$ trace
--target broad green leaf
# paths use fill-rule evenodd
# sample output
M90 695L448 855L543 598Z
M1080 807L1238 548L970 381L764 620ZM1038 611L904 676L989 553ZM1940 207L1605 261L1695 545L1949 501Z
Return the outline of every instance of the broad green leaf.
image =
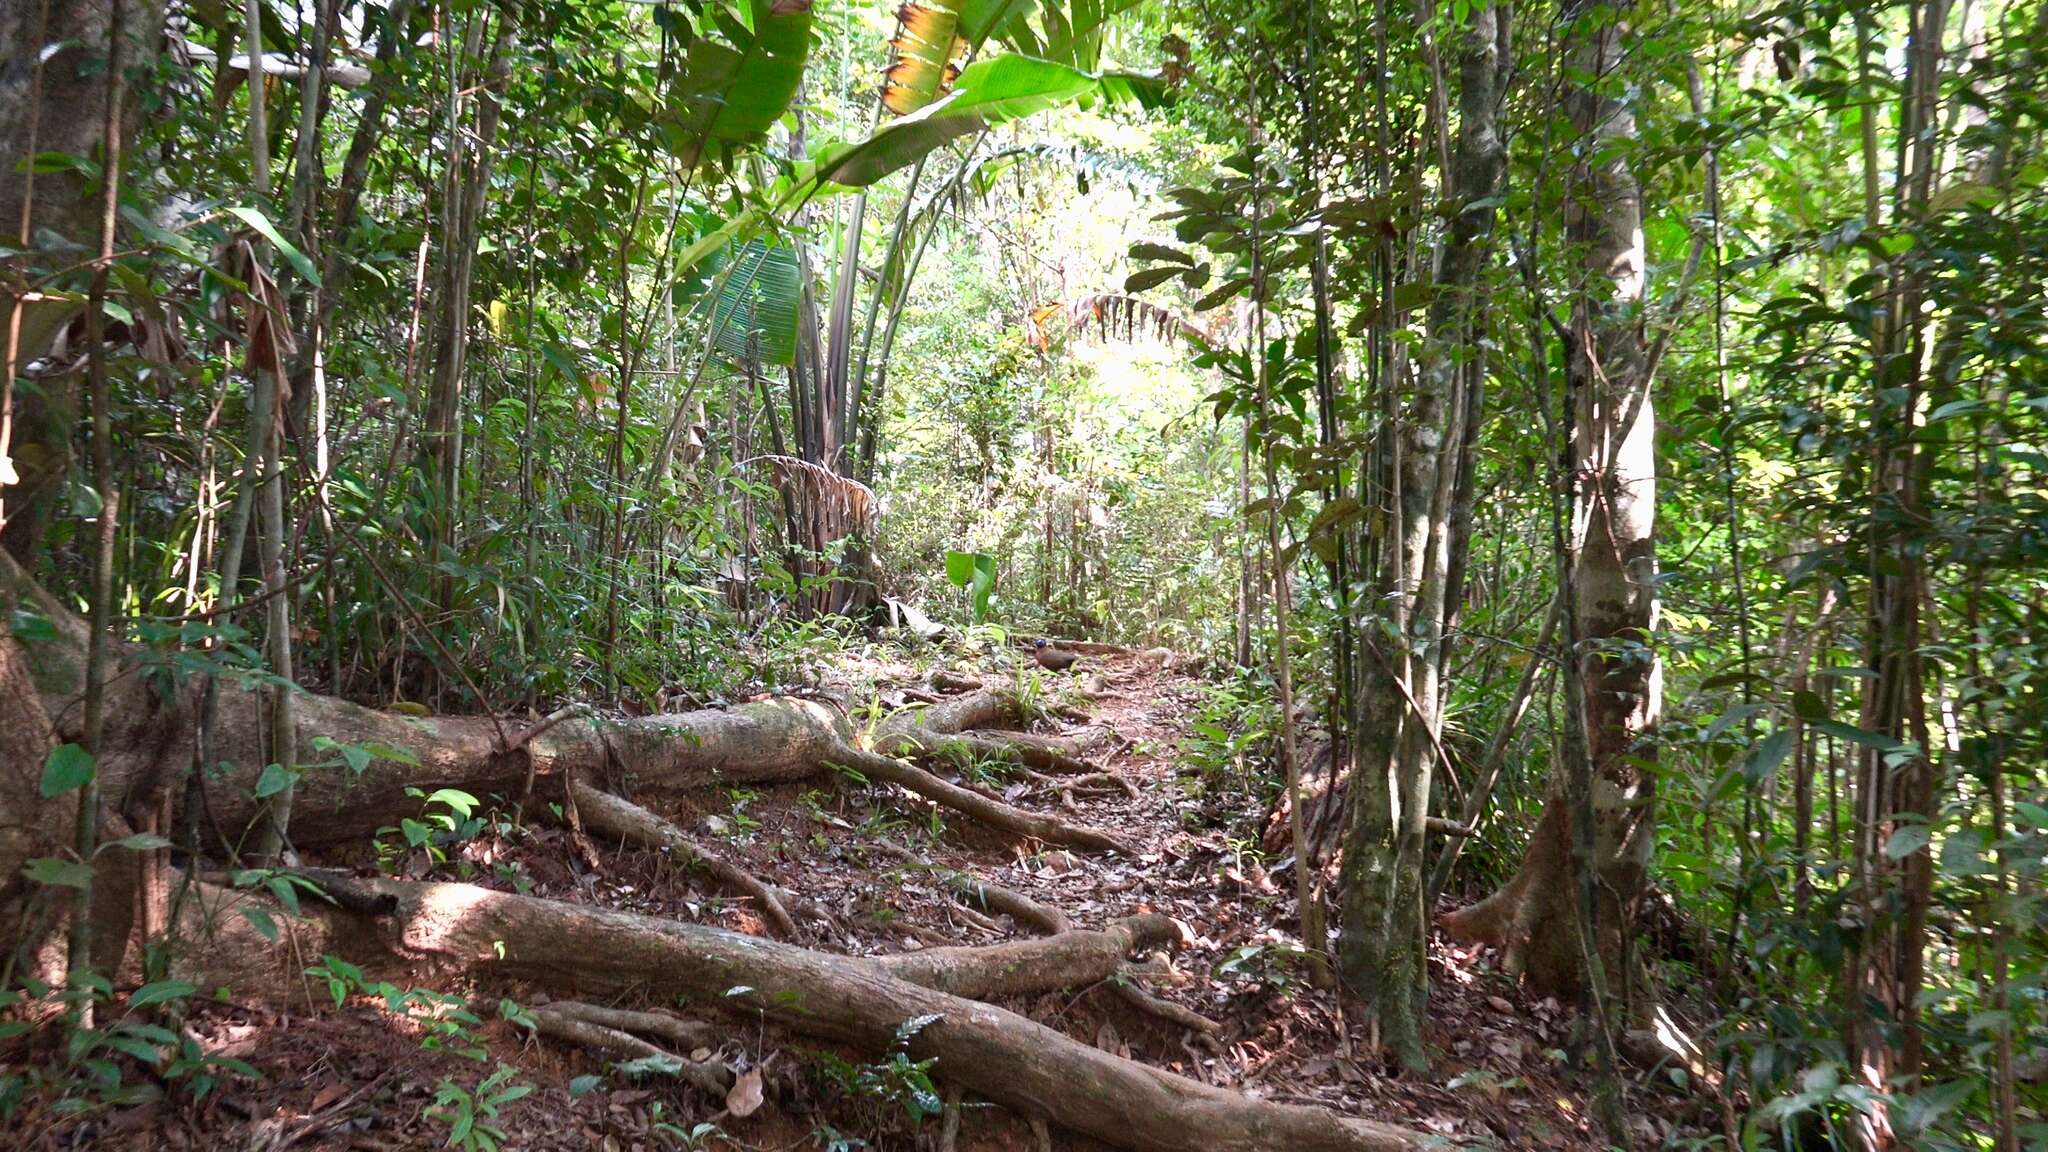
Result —
M820 161L820 179L853 187L868 186L956 139L1078 99L1099 89L1099 79L1088 72L1053 62L1015 54L1006 54L975 62L960 75L951 94L917 112L882 126L864 142L830 151Z
M292 787L297 778L297 773L281 764L271 763L263 769L254 788L254 795L259 799L265 799L283 792Z
M748 0L751 28L734 21L720 22L732 44L701 35L689 44L681 70L671 85L665 120L671 146L688 166L695 166L707 159L722 163L742 147L759 141L788 109L800 85L811 44L812 0Z
M51 798L65 794L84 786L94 778L95 768L93 757L77 743L67 743L52 749L46 758L39 786L42 797Z
M1888 838L1885 847L1886 856L1894 860L1901 859L1925 848L1930 841L1931 831L1926 824L1908 824L1896 828Z
M1127 276L1124 285L1124 291L1133 294L1142 293L1173 279L1183 276L1188 271L1185 267L1174 265L1163 265L1134 272Z
M472 815L479 802L475 796L463 790L452 788L444 788L438 790L426 798L426 804L442 804L465 818Z
M1129 255L1133 260L1168 261L1191 267L1194 263L1193 257L1182 250L1168 245L1152 242L1141 242L1130 245Z
M1754 745L1745 753L1742 763L1743 773L1752 785L1760 785L1774 774L1786 759L1793 745L1793 735L1790 729L1778 728Z
M725 275L711 310L711 322L720 353L736 364L788 366L794 362L801 298L800 267L796 248L759 237L745 241Z
M106 842L100 846L100 851L116 848L137 851L149 851L169 848L175 846L171 840L159 834L151 833L138 833Z
M304 280L316 287L321 284L317 270L310 259L288 241L282 235L261 211L252 207L232 206L227 209L263 236L279 251Z
M92 865L55 857L46 857L29 860L22 872L29 880L42 884L86 889L91 886L94 873Z
M128 1002L130 1009L188 997L199 990L195 984L177 980L165 980L144 985L132 994Z
M244 903L237 907L237 911L251 926L256 931L268 941L275 943L279 937L279 930L274 920L264 908L256 905Z

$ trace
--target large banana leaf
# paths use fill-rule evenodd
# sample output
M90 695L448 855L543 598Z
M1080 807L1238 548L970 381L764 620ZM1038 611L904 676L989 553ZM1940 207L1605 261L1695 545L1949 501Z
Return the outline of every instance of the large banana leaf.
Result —
M708 310L719 351L734 363L787 366L794 361L800 292L799 265L795 248L757 236L740 245Z
M895 57L886 73L882 97L884 106L897 115L907 115L929 105L941 95L950 81L961 9L967 0L906 0L899 12L899 32L890 43Z
M738 149L759 141L787 110L797 91L811 45L812 0L747 0L749 20L743 23L716 5L710 9L710 18L727 43L702 35L689 42L683 66L671 89L665 125L671 145L689 166L708 160L724 165Z
M1019 53L1093 72L1099 65L1104 34L1111 19L1136 8L1141 0L967 0L960 22L960 35L976 46L992 36Z
M1101 80L1088 72L1037 58L1006 54L976 62L962 72L951 94L917 112L882 126L864 142L832 149L819 159L818 174L821 181L856 187L868 186L953 140L998 123L1017 119L1100 91Z

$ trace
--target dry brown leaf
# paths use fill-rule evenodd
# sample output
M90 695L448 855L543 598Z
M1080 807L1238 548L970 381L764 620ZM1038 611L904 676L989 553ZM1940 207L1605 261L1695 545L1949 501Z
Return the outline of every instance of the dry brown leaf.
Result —
M725 1102L727 1110L735 1117L746 1118L758 1110L763 1101L763 1086L761 1070L757 1067L740 1074L729 1091Z

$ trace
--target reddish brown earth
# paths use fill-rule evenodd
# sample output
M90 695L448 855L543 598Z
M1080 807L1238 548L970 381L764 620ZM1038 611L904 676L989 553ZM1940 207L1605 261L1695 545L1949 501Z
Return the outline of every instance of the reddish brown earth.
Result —
M1334 994L1310 988L1299 962L1291 884L1268 874L1256 846L1267 808L1264 797L1216 792L1191 802L1177 753L1206 690L1201 681L1133 655L1102 655L1061 676L1038 675L1055 703L1095 688L1086 723L1041 721L1040 730L1089 741L1092 760L1136 785L1136 798L1121 790L1075 792L1069 815L1142 844L1137 858L1083 854L1014 842L908 795L845 783L701 793L661 813L767 881L819 901L847 927L843 933L809 920L798 944L865 955L1028 936L1005 917L977 925L932 874L869 847L880 835L932 861L1058 906L1082 929L1137 912L1163 912L1186 924L1188 943L1148 989L1221 1025L1207 1036L1134 1007L1106 982L1005 1004L1077 1039L1221 1086L1279 1101L1313 1103L1434 1133L1452 1147L1595 1149L1581 1073L1565 1060L1569 1013L1552 1002L1526 1003L1493 969L1490 957L1439 945L1433 954L1429 1039L1437 1059L1428 1078L1397 1077L1340 1017ZM485 1063L422 1046L423 1026L361 995L339 1007L310 979L305 1000L286 1013L223 1002L197 1010L188 1027L208 1047L254 1064L263 1079L228 1082L198 1103L175 1098L82 1116L60 1116L32 1095L0 1142L18 1148L390 1149L440 1147L449 1127L428 1113L443 1080L472 1086L502 1060L535 1090L500 1113L509 1148L626 1150L676 1148L695 1146L757 1150L943 1147L941 1119L914 1120L906 1106L848 1090L854 1054L831 1057L772 1033L729 1034L723 1049L737 1068L759 1069L762 1101L750 1110L657 1074L635 1080L616 1071L574 1096L571 1081L607 1071L597 1054L535 1040L496 1016L500 997L530 1004L545 998L521 987L438 985L483 1007ZM465 853L480 883L513 866L535 894L762 933L754 913L659 854L599 843L601 868L589 871L550 826L470 844ZM996 1150L1095 1146L968 1099L962 1104L956 1148ZM828 688L862 687L893 706L920 673L897 659L840 658L820 677ZM1678 1130L1684 1098L1660 1094L1657 1081L1635 1092L1640 1144L1653 1147ZM992 783L1018 805L1065 810L1062 797L1028 781ZM21 1039L3 1052L15 1069L32 1054Z

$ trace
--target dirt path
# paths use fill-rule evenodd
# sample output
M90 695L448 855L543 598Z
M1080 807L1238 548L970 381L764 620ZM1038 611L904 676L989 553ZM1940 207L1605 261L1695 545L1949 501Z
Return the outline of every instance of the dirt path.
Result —
M1469 955L1439 951L1430 1029L1439 1065L1428 1079L1394 1078L1344 1025L1332 994L1308 986L1287 876L1258 852L1265 798L1196 772L1183 752L1211 686L1139 655L1092 656L1073 672L1036 677L1034 696L1057 706L1089 688L1086 719L1041 719L1036 730L1075 742L1095 766L1126 783L1067 789L999 764L957 765L955 782L1123 834L1140 847L1135 855L1079 853L1019 843L904 792L845 781L699 792L660 813L758 876L820 904L837 923L806 919L798 943L859 955L1030 937L1033 927L956 900L944 873L965 873L1061 910L1076 928L1097 928L1138 911L1168 914L1186 929L1178 954L1146 958L1142 975L1003 1003L1091 1045L1213 1084L1280 1101L1310 1103L1436 1132L1455 1145L1597 1148L1561 1057L1566 1015L1554 1005L1522 1005ZM303 1014L215 1006L193 1024L196 1036L265 1071L261 1084L230 1083L202 1107L171 1113L145 1103L101 1133L107 1146L200 1146L232 1129L252 1147L290 1135L290 1147L381 1149L437 1146L449 1130L431 1111L441 1086L475 1084L497 1060L514 1064L535 1090L499 1117L513 1147L630 1149L692 1146L758 1148L938 1148L947 1121L933 1114L946 1072L800 1049L774 1034L731 1035L722 1047L741 1066L761 1071L762 1101L743 1116L665 1076L624 1076L588 1052L534 1042L487 1010L474 1032L487 1055L480 1065L419 1044L424 1025L357 996L338 1008L310 985ZM755 911L659 853L601 843L598 869L579 864L559 831L544 826L509 838L472 841L446 869L532 894L762 933ZM956 1150L1094 1146L969 1099L960 1103ZM894 704L927 685L913 667L871 662L833 674ZM532 988L443 987L479 1006L544 1000Z

